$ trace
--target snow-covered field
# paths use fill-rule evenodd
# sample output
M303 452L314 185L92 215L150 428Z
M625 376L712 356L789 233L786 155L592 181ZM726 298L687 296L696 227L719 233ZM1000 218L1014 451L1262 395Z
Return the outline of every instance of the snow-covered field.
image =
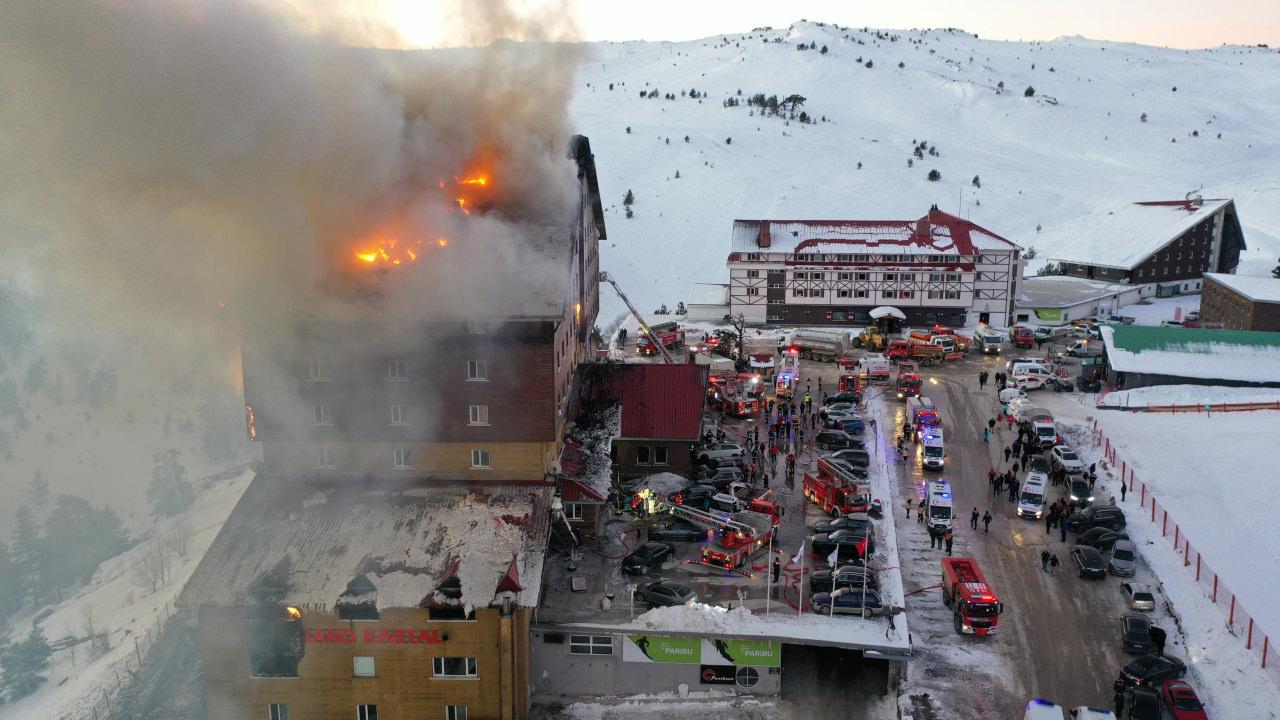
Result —
M612 273L643 310L681 301L691 282L723 282L733 218L917 218L935 203L1039 252L1029 272L1050 257L1054 248L1037 246L1037 231L1134 200L1183 198L1189 191L1236 199L1248 247L1240 271L1265 275L1280 254L1280 206L1271 201L1280 184L1274 169L1280 148L1280 56L1276 50L1230 46L1191 52L1070 37L1031 43L982 40L958 31L867 31L799 22L788 28L680 42L597 43L581 72L570 115L576 131L588 134L597 157L609 238L601 247L601 268ZM753 94L801 95L814 125L762 116L744 102ZM622 312L621 304L606 292L601 324L606 326ZM625 219L621 200L629 188L635 193L634 218ZM913 142L937 147L938 155L912 156ZM829 52L796 49L801 43L827 47ZM925 179L931 168L942 173L937 183ZM730 96L743 104L725 108Z
M212 484L186 513L156 523L143 541L121 554L102 563L90 582L37 621L51 643L67 637L86 637L90 616L96 633L105 633L109 649L95 656L88 652L88 642L54 653L49 669L44 674L47 680L34 694L12 703L0 705L0 720L39 718L87 720L105 711L104 698L113 697L121 678L125 683L173 610L177 596L248 485L254 473L245 470L241 475ZM140 563L154 563L162 556L167 566L163 579L157 582L154 592L141 575ZM25 636L33 621L30 615L9 621L17 636ZM155 564L149 564L148 574L155 573Z
M1190 312L1199 310L1200 298L1199 294L1158 298L1151 298L1139 303L1126 306L1119 310L1117 314L1135 318L1135 324L1144 325L1158 326L1164 321L1181 321Z
M1196 385L1162 385L1110 392L1099 400L1099 408L1145 408L1149 406L1188 405L1216 406L1227 404L1262 403L1280 403L1280 388L1232 387Z

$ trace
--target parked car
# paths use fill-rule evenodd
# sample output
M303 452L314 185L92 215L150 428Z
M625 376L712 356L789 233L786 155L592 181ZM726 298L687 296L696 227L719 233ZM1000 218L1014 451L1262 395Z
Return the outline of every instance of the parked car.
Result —
M1125 527L1126 521L1122 510L1114 505L1093 505L1073 514L1068 519L1068 526L1072 531L1081 532L1094 527L1106 527L1116 530Z
M1059 327L1036 327L1033 333L1034 338L1038 340L1047 341L1067 336L1071 329L1065 326Z
M1012 387L1007 387L1004 389L999 391L998 396L999 403L1007 403L1017 399L1025 399L1028 397L1023 389Z
M1081 475L1070 476L1067 483L1069 499L1076 504L1087 505L1093 503L1095 496L1094 491L1085 477Z
M1084 578L1106 578L1106 567L1101 553L1095 548L1083 545L1077 545L1070 551L1070 557L1078 569L1079 577Z
M809 543L814 553L825 559L833 550L841 547L854 548L865 540L868 552L874 552L875 548L874 531L869 528L843 528L827 533L816 533L810 537ZM841 549L838 555L842 555L851 550Z
M705 510L709 508L711 499L717 493L717 489L710 485L699 484L688 487L676 493L672 496L672 500L677 504L683 504L692 507Z
M1166 710L1176 720L1209 720L1202 704L1193 688L1185 680L1167 680L1161 686L1160 695Z
M1036 698L1028 702L1024 712L1023 720L1065 720L1062 707L1055 703L1043 698Z
M744 481L744 476L741 470L735 467L721 467L717 468L708 468L704 469L698 482L702 484L709 485L722 489L731 483Z
M854 438L849 434L845 432L837 430L824 430L816 435L815 442L819 448L829 451L847 449L854 446Z
M814 524L809 528L815 533L829 533L843 529L864 529L873 527L872 522L865 513L855 513L834 519L826 520Z
M1012 375L1008 382L1008 387L1012 387L1027 392L1043 389L1048 381L1048 376L1037 374L1021 373Z
M832 457L827 460L832 466L837 468L852 475L858 479L866 479L868 476L868 470L866 465L857 465L845 459Z
M809 587L811 593L831 592L833 588L846 587L861 589L865 583L865 587L872 590L879 590L879 582L875 571L862 566L853 565L840 567L833 571L829 570L816 571L810 576Z
M854 427L861 428L861 419L856 413L842 412L832 412L822 419L822 424L825 429L833 429L860 434L862 430L845 430L846 424L853 423Z
M848 402L841 402L825 405L819 409L819 414L820 418L825 418L834 413L843 413L856 414L858 410L855 404Z
M1124 595L1131 609L1141 611L1155 611L1155 598L1154 593L1150 586L1144 583L1125 582L1121 584L1121 591Z
M1135 574L1137 561L1135 544L1129 540L1125 539L1114 542L1112 553L1108 563L1108 571L1113 575L1124 577L1131 577Z
M690 523L683 521L677 521L664 527L654 527L649 529L648 538L653 541L690 542L698 542L707 538L707 531Z
M870 462L870 456L867 450L863 449L860 442L855 440L858 446L851 448L839 450L831 453L829 457L847 462L858 467L867 467Z
M1148 687L1136 687L1130 689L1126 694L1126 700L1124 720L1161 720L1160 701L1159 693Z
M828 396L821 405L828 406L843 403L850 403L855 405L861 401L858 393L850 391L845 391Z
M1139 655L1151 653L1153 649L1153 643L1150 636L1151 622L1147 616L1135 613L1127 613L1121 617L1121 631L1122 648L1126 653Z
M1085 469L1084 465L1077 454L1070 447L1063 445L1059 445L1052 448L1050 453L1052 464L1054 468L1063 468L1070 474L1076 474L1083 473Z
M1037 454L1031 456L1029 465L1027 469L1032 472L1039 472L1044 474L1047 476L1050 472L1050 466L1048 460L1041 455Z
M1080 545L1084 545L1092 547L1102 552L1109 550L1119 541L1129 540L1127 533L1120 531L1116 531L1103 527L1094 527L1078 535L1076 542Z
M1077 706L1070 711L1070 717L1074 720L1116 720L1116 717L1112 710L1104 708L1089 706Z
M703 446L697 452L697 459L704 464L714 461L736 461L740 462L744 455L744 450L740 445L729 443L712 443Z
M651 607L659 607L685 605L696 601L696 595L690 587L668 580L658 580L639 585L635 591L635 598L646 603Z
M661 566L664 561L673 556L675 547L667 543L655 542L646 542L622 560L621 566L623 571L630 574L647 574L653 569Z
M1133 685L1145 687L1159 687L1167 680L1182 678L1186 671L1186 666L1181 660L1167 655L1160 656L1152 654L1148 654L1137 658L1124 666L1120 674L1120 681L1127 685Z
M879 613L883 607L880 595L878 591L869 590L864 594L854 589L842 588L838 594L834 594L834 610L832 610L832 601L833 593L822 592L812 596L811 605L814 612L821 613L833 612L837 614L859 614L865 617Z

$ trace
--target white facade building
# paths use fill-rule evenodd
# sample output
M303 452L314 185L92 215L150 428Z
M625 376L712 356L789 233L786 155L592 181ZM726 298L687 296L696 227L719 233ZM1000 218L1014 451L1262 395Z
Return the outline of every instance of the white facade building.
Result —
M868 313L878 306L892 306L905 313L907 325L973 325L981 322L1000 327L1008 326L1022 270L1021 247L971 222L942 212L935 206L919 220L878 221L734 220L728 264L730 311L754 324L861 326L873 323Z

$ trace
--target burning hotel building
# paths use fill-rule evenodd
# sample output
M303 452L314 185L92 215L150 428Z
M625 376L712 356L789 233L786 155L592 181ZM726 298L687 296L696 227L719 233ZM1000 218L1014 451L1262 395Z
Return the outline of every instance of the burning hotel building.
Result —
M352 250L353 278L343 292L371 302L345 303L331 315L325 303L274 315L264 311L245 318L242 353L247 430L262 447L263 466L183 591L181 604L198 609L207 714L210 720L313 718L392 720L400 718L521 718L527 714L529 692L528 647L530 611L538 601L554 484L549 475L558 456L576 367L593 356L593 329L598 307L598 241L606 236L593 156L586 137L573 137L564 173L577 169L572 217L509 223L488 222L484 199L460 198L456 212L473 213L480 228L507 232L517 243L467 251L451 238L377 240ZM428 283L409 293L395 287L399 275L429 260L439 265ZM488 177L457 181L484 187Z

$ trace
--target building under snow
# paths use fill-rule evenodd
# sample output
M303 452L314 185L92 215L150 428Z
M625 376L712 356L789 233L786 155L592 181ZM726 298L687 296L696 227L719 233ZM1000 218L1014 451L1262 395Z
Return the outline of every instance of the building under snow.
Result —
M1280 333L1174 327L1155 327L1131 325L1101 327L1108 384L1116 390L1170 384L1280 387Z
M1234 202L1230 199L1202 199L1197 197L1188 200L1133 202L1101 215L1086 216L1042 234L1035 240L1066 275L1117 283L1138 284L1157 284L1158 296L1200 291L1203 273L1233 273L1246 246Z
M731 238L729 303L732 314L742 314L748 323L799 325L865 325L873 322L869 312L882 305L897 308L909 324L962 326L986 323L1005 327L1010 319L1022 267L1020 246L967 220L945 213L935 206L917 220L734 220Z
M1226 329L1280 332L1280 279L1268 277L1207 273L1200 304L1201 321L1207 324L1219 324Z

